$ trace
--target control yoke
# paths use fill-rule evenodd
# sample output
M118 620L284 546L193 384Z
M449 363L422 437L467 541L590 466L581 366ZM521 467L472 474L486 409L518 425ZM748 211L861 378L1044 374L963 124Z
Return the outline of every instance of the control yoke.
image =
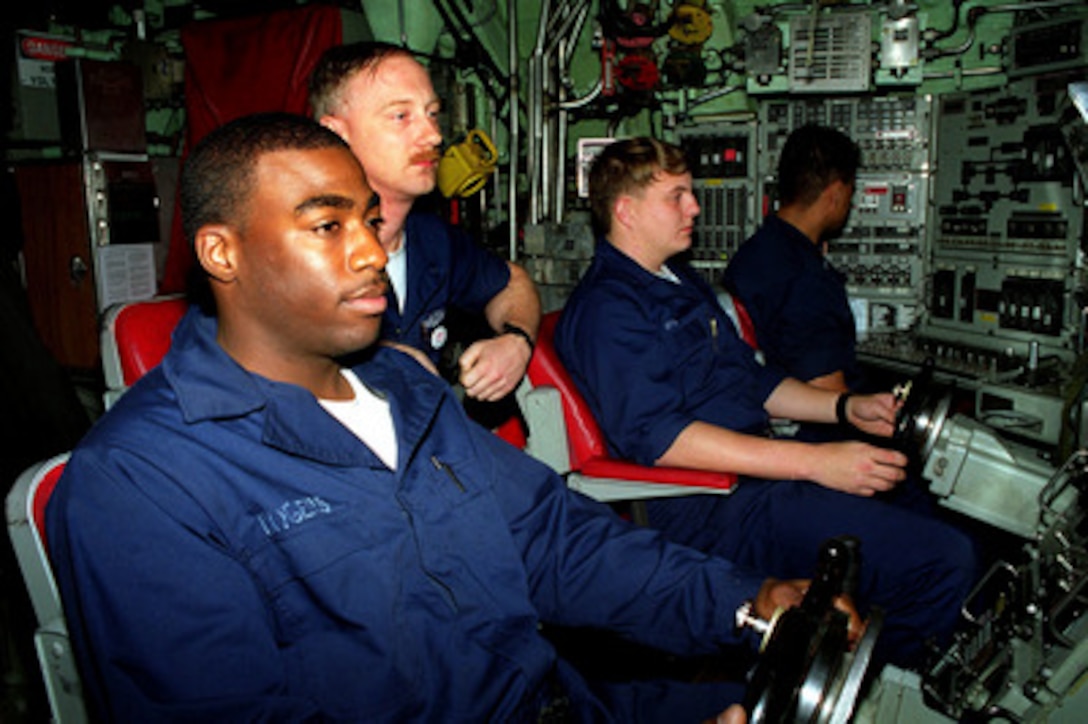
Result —
M844 536L826 541L820 551L816 573L800 606L777 612L770 622L748 619L739 622L764 632L761 654L750 676L745 703L750 723L811 722L845 724L851 718L882 622L882 614L877 610L871 612L864 634L854 650L849 650L848 634L849 616L835 607L836 597L854 592L860 561L858 539Z

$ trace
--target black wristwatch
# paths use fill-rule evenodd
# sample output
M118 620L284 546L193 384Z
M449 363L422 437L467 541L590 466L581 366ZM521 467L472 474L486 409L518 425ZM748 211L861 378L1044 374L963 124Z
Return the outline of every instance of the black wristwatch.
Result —
M512 334L521 337L528 344L531 354L535 347L534 341L527 331L515 325L508 323L504 323L501 334L502 335Z
M845 426L849 426L850 424L847 411L847 402L853 395L849 392L844 392L839 395L836 401L835 411L836 415L836 419L839 424Z

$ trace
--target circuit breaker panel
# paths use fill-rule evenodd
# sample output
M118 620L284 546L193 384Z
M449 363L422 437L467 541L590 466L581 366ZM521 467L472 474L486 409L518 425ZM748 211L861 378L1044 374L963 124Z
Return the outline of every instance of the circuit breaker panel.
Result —
M922 273L912 284L919 301L917 322L905 333L873 334L859 340L859 356L877 366L908 369L932 358L939 373L975 398L973 415L986 424L1044 447L1057 445L1077 427L1082 405L1069 403L1077 391L1067 383L1083 343L1085 216L1083 182L1061 127L1069 111L1069 75L1053 74L1015 79L1004 87L941 95L933 110L931 179L924 238L920 244ZM865 208L864 196L854 200L857 212Z
M942 97L936 132L937 144L934 219L930 237L932 272L928 315L920 331L923 336L998 354L1002 364L1034 354L1072 359L1079 325L1075 296L1080 272L1076 258L1084 237L1084 212L1074 200L1076 174L1070 151L1063 138L1057 116L1065 101L1067 84L1041 77L1016 80L1004 88Z
M703 124L680 132L680 143L691 167L693 189L701 211L695 221L690 262L713 285L718 284L728 261L744 241L757 227L760 219L756 207L757 193L752 181L756 164L754 127L750 124Z

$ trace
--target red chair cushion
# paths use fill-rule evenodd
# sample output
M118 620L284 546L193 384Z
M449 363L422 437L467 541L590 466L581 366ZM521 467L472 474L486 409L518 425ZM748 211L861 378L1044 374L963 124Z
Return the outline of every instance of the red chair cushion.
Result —
M125 385L130 386L161 362L170 346L172 333L187 309L186 299L173 297L132 303L121 309L114 321L114 334L121 369Z
M542 318L533 356L527 371L530 381L534 386L549 385L557 389L561 398L568 438L571 469L586 476L728 489L736 484L736 474L657 466L649 467L614 458L609 454L603 434L587 404L558 358L553 341L555 327L561 311L546 313Z
M737 481L737 475L730 473L661 466L649 467L613 458L594 458L587 460L579 472L588 477L627 480L676 485L717 488L725 490L733 487Z
M608 454L603 435L585 401L560 361L553 344L554 331L561 312L555 311L543 315L533 354L527 372L530 381L534 386L549 385L557 389L563 404L564 418L567 429L572 469L581 470L586 461L595 458L607 458Z
M510 444L520 449L524 449L526 445L527 441L521 420L516 414L494 429L494 433Z
M45 524L45 512L47 504L64 469L66 463L62 462L46 470L37 485L32 492L32 502L31 500L33 524L45 550L48 551Z
M746 308L738 298L734 297L733 302L737 317L740 329L740 335L744 341L748 343L751 348L758 350L758 343L754 324Z

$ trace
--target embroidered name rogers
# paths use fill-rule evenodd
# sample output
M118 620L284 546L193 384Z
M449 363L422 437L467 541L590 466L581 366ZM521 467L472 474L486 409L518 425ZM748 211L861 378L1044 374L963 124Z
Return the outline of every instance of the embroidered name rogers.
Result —
M297 526L320 515L325 515L332 512L332 507L320 497L313 496L284 502L278 508L258 514L258 519L265 534L269 536L287 531L293 526Z

